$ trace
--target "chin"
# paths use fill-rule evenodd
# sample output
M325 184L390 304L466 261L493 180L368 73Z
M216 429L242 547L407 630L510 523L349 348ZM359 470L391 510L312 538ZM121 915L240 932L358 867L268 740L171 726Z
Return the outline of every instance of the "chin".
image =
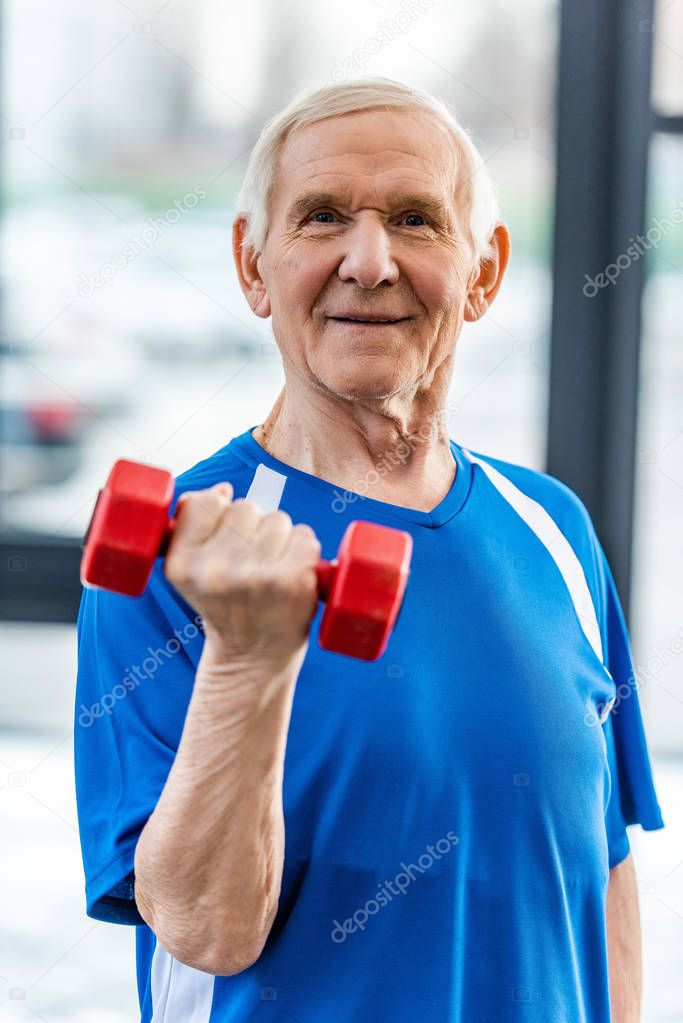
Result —
M389 398L401 390L401 385L395 374L389 373L367 372L362 374L357 372L345 374L338 372L323 375L320 379L322 384L327 390L344 399L357 401L366 400L379 400Z
M392 397L409 386L412 375L418 368L410 351L405 349L399 354L395 345L370 345L366 343L346 347L336 346L335 351L327 347L315 353L316 357L309 363L310 369L324 389L341 398L349 400L380 400Z

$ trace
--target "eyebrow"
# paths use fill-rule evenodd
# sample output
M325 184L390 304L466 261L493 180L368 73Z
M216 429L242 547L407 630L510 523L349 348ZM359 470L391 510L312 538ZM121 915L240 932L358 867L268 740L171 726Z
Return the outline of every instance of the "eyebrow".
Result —
M438 222L452 226L452 214L441 198L427 193L398 193L391 197L390 206L394 208L418 210ZM311 192L302 195L293 201L289 209L287 220L291 224L322 206L344 205L345 200L331 192Z

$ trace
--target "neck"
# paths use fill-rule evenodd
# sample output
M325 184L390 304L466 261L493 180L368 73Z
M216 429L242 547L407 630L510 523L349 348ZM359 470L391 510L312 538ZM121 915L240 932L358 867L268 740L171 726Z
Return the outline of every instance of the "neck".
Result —
M441 404L433 392L413 400L408 409L388 400L381 409L316 391L313 396L296 396L286 384L263 424L253 430L254 439L270 454L286 464L324 480L339 488L374 499L418 510L431 511L448 493L455 477L456 465L450 446L448 429L450 413L444 399Z

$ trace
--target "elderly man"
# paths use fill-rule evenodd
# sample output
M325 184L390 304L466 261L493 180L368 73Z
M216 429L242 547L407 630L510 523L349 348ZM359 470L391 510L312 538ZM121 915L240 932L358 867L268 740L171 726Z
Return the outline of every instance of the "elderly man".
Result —
M482 317L498 292L508 262L509 237L480 157L443 103L388 79L366 79L306 93L265 126L252 154L232 231L240 284L254 314L271 320L285 369L285 386L269 416L175 479L177 526L166 561L157 560L149 588L138 600L88 589L78 614L79 664L75 753L88 915L137 926L137 971L142 1020L201 1023L237 1021L495 1023L637 1023L641 993L638 899L626 827L661 828L624 621L608 564L584 505L570 489L549 475L468 450L449 438L447 397L461 324ZM332 556L352 518L408 530L414 545L408 592L385 657L369 663L320 649L315 563Z

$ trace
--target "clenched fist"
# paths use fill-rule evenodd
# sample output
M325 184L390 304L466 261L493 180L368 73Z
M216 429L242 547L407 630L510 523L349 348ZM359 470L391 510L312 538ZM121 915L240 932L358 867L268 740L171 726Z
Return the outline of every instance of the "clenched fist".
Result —
M230 483L222 483L205 490L184 493L178 499L175 515L177 521L164 563L164 574L169 581L204 619L206 642L225 659L281 661L290 658L305 649L310 624L317 608L318 592L315 567L320 557L320 544L310 526L303 524L293 525L289 515L280 510L264 514L247 499L232 500L233 489Z

